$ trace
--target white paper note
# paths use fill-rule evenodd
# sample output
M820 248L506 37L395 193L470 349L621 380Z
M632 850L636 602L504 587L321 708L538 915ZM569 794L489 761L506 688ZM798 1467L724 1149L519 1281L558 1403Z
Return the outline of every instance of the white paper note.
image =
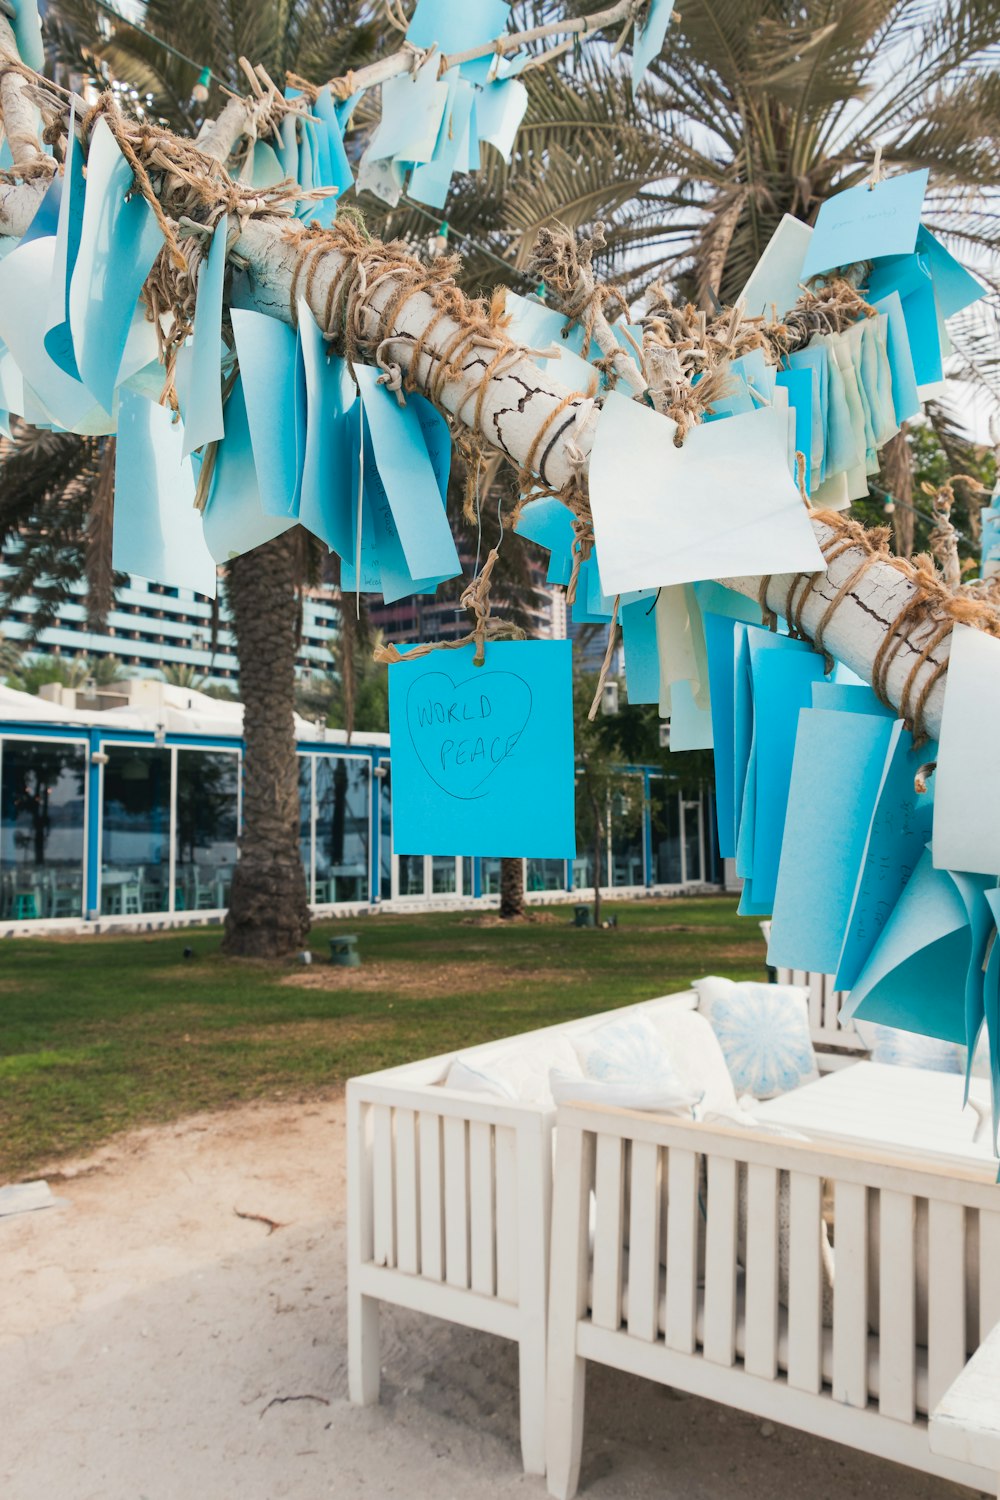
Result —
M785 214L751 274L741 294L747 318L762 316L768 321L772 321L776 309L779 318L792 307L801 293L802 269L813 231L811 227L789 214Z
M1000 874L1000 641L972 627L956 625L953 631L934 784L933 863L936 868L982 874Z
M606 397L590 464L590 492L602 585L605 594L720 577L826 569L805 507L787 466L787 413L769 408L692 428L681 448L674 446L675 422L615 392Z

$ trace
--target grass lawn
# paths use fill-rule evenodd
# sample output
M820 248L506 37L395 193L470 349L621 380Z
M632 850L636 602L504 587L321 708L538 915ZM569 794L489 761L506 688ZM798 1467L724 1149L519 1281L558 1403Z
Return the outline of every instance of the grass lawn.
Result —
M608 905L621 922L616 931L575 930L567 905L549 909L537 921L510 929L481 914L456 913L360 918L356 924L363 964L355 970L265 962L227 962L220 956L218 928L108 937L8 939L0 948L0 1181L26 1176L59 1154L91 1148L122 1129L255 1098L302 1096L367 1071L684 988L694 978L711 971L737 978L764 978L763 943L755 921L737 918L734 899L710 898ZM345 925L319 923L311 940L315 959L326 957L328 936Z

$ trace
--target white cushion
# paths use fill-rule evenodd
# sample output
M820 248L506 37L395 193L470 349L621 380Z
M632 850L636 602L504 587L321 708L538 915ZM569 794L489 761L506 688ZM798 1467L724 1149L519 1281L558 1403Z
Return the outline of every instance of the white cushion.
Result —
M645 1015L662 1043L676 1072L683 1083L702 1095L695 1117L700 1119L710 1112L727 1112L737 1107L737 1097L721 1046L711 1026L704 1016L675 1004L666 1004L658 1008L646 1010Z
M459 1055L452 1061L444 1081L444 1087L469 1092L480 1092L511 1101L537 1105L547 1109L555 1108L549 1085L549 1072L553 1069L580 1077L580 1068L575 1050L566 1036L560 1032L534 1040L531 1045L483 1054L479 1050Z
M572 1092L572 1081L564 1078L560 1069L555 1069L551 1082L555 1100L576 1099L644 1110L687 1111L701 1099L703 1090L687 1078L680 1075L652 1022L644 1016L633 1014L606 1023L574 1040L574 1047L587 1089L585 1094Z
M807 993L802 987L750 982L737 982L711 975L693 983L699 997L699 1010L710 1024L720 1044L736 1092L749 1093L758 1099L772 1098L818 1078L818 1069L809 1029Z
M967 1049L954 1043L873 1022L856 1019L855 1024L858 1035L871 1055L871 1061L890 1065L951 1073L965 1073Z

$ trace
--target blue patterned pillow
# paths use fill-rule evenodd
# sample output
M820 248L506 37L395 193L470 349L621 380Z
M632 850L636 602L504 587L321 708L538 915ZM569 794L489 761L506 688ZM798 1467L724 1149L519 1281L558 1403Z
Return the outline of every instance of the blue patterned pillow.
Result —
M549 1076L556 1103L569 1099L651 1111L688 1111L700 1100L703 1090L679 1076L657 1031L645 1017L635 1016L606 1023L581 1037L572 1038L584 1078L582 1083L564 1080L557 1072Z
M712 975L693 983L699 997L699 1010L710 1023L720 1045L738 1095L748 1093L761 1100L771 1098L817 1079L819 1075L810 1033L806 991L802 987L750 982L738 983Z

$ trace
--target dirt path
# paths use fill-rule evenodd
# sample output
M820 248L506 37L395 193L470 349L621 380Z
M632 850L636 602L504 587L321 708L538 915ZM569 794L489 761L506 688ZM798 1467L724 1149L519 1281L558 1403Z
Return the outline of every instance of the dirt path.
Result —
M346 1402L344 1264L344 1119L341 1099L309 1104L252 1106L132 1135L49 1179L65 1206L0 1222L0 1492L6 1500L378 1500L544 1500L544 1483L521 1474L517 1444L516 1361L512 1346L486 1336L399 1312L385 1313L383 1404L363 1411ZM606 1370L590 1378L582 1500L943 1500L969 1492Z

